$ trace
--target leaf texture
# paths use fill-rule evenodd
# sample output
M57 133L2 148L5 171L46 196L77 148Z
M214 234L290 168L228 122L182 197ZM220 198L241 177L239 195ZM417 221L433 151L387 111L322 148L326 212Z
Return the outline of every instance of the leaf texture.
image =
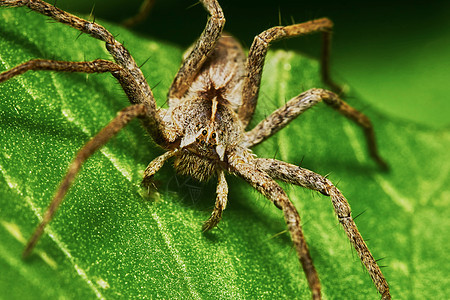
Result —
M42 216L57 186L78 149L114 117L117 111L128 105L126 97L113 77L107 74L68 74L43 72L29 72L0 85L0 297L4 299L110 298L143 299L147 298L226 299L271 298L310 299L310 292L287 233L281 212L241 180L227 176L230 187L229 204L218 229L204 234L200 231L202 222L208 218L215 200L215 179L203 184L176 175L169 163L156 175L158 190L149 196L139 185L143 171L148 163L161 153L137 122L133 122L88 161L30 259L24 261L19 258L25 242ZM375 257L380 258L394 297L398 299L444 299L449 293L449 265L445 256L450 250L446 235L449 230L450 136L449 131L435 131L406 122L388 118L369 108L358 98L349 99L350 103L365 112L374 122L381 153L389 161L390 173L381 173L367 155L362 134L356 126L329 108L321 104L307 112L273 137L254 149L259 157L274 157L327 175L343 192L351 204L357 224ZM283 185L300 213L312 256L322 282L324 299L378 299L377 292L338 223L328 197L296 187ZM66 27L23 9L1 9L0 14L0 67L2 71L33 58L79 61L100 58L111 59L102 43ZM294 96L309 88L322 86L318 77L318 63L293 52L277 51L270 53L265 68L261 93L253 125ZM139 64L149 59L142 69L152 87L159 105L164 105L165 96L180 63L182 50L135 34L113 24L104 24L128 48Z

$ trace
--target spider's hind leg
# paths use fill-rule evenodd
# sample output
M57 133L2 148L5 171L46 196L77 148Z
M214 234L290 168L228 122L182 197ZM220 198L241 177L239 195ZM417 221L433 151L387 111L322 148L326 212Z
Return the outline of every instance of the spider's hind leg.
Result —
M341 192L327 179L322 176L311 171L279 160L258 158L256 161L256 166L268 174L273 178L304 187L309 189L318 191L325 195L330 196L334 209L339 221L347 235L348 238L355 249L362 263L363 263L372 279L372 280L378 291L382 295L382 299L391 299L388 284L377 263L367 246L364 240L359 232L351 215L351 209L349 204Z
M312 299L321 299L321 287L319 278L311 257L309 251L303 232L300 219L298 212L283 190L271 177L268 173L261 169L255 164L256 160L251 159L247 163L237 157L230 157L229 161L232 172L241 177L267 198L273 202L275 206L282 210L289 232L300 262L307 279L312 295Z

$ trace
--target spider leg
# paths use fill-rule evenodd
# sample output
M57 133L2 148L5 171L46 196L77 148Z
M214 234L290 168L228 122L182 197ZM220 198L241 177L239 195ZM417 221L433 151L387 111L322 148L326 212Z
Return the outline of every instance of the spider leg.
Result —
M59 61L39 59L33 59L19 65L15 67L0 74L0 83L31 70L35 71L40 70L56 71L65 72L74 72L89 73L120 72L124 70L121 67L115 63L110 61L100 59L88 62L73 62Z
M31 252L41 236L46 225L50 222L74 180L82 165L91 155L104 145L116 134L132 120L137 117L140 118L147 116L147 110L145 105L141 104L137 104L128 107L120 111L114 119L86 144L81 149L71 164L55 195L45 213L41 222L35 230L28 242L23 253L23 257L27 257Z
M228 191L228 186L225 178L225 174L223 170L218 170L218 183L216 191L217 196L214 209L211 215L208 220L204 223L202 227L202 231L207 231L213 229L220 221L222 217L222 211L226 208Z
M268 174L257 166L251 158L250 163L236 157L232 156L229 160L231 171L245 180L267 198L273 202L275 206L282 210L295 248L308 282L310 288L312 292L313 299L321 299L321 291L319 278L312 261L303 232L300 221L300 217L296 209L283 190Z
M137 14L123 21L122 24L126 27L132 27L145 20L152 8L154 4L155 0L143 0L143 1L141 5Z
M257 102L263 68L266 54L271 43L285 38L289 38L319 32L323 32L324 36L324 40L322 55L322 74L325 79L329 80L329 54L331 35L331 31L333 24L328 18L321 18L313 21L287 26L279 26L268 29L255 37L249 52L246 64L246 75L244 79L242 105L239 109L238 114L245 128L248 124L253 115Z
M369 273L378 291L382 295L382 299L391 299L388 284L377 263L367 246L358 230L356 225L351 215L351 209L346 199L338 189L327 179L322 176L311 171L279 160L258 158L256 161L257 168L262 170L275 179L280 180L304 187L309 189L318 191L325 195L330 196L337 217L359 257Z
M322 101L323 94L329 92L319 89L311 89L297 96L290 100L282 107L276 110L265 119L258 124L251 130L245 133L244 144L245 147L250 148L264 141L283 128L298 116L309 108Z
M93 61L83 62L73 62L38 59L32 59L0 74L0 83L31 70L37 71L40 70L66 72L95 73L101 73L110 72L113 76L117 78L132 104L138 104L139 102L138 96L140 91L134 78L130 73L117 64L108 60L98 59Z
M142 103L146 106L148 117L145 121L144 124L156 142L160 143L165 141L162 126L162 121L158 113L155 101L151 90L147 83L143 74L126 48L119 42L115 39L113 35L102 26L93 22L90 22L68 13L52 5L40 0L0 0L0 6L20 7L25 6L32 10L49 17L59 22L70 26L97 39L104 41L107 49L118 65L122 67L133 80L121 77L124 81L128 82L133 81L133 85L125 90L132 104Z
M152 180L153 175L160 169L167 160L175 155L179 150L180 149L176 149L165 152L163 155L161 155L150 162L146 169L145 168L142 184L145 186L149 186Z
M381 157L378 153L373 126L369 118L340 99L338 95L330 91L322 89L311 89L295 97L289 101L282 107L276 110L270 115L251 130L245 133L245 141L244 145L247 147L252 147L262 142L283 128L294 119L305 111L319 102L323 101L343 115L353 121L363 129L366 139L370 156L375 160L382 169L388 169L388 165Z
M330 72L330 67L331 45L331 41L332 33L329 29L329 31L322 31L322 43L321 64L320 62L321 70L321 77L323 82L329 86L331 90L341 95L344 91L343 87L336 83L334 81L331 77Z
M202 66L205 61L213 51L216 44L221 35L223 28L225 24L225 20L222 9L216 0L200 0L210 15L205 28L200 37L183 63L173 81L170 89L168 99L177 98L181 98L191 85Z

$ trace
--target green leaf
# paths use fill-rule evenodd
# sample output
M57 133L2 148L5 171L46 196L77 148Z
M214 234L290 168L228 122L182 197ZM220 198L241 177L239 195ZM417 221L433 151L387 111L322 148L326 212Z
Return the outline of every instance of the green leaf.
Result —
M0 85L0 289L5 299L110 298L292 298L310 299L309 289L287 234L276 235L286 229L281 212L239 178L227 177L230 186L229 203L218 229L205 234L200 231L202 222L208 218L215 199L215 182L201 183L176 175L168 163L157 175L159 190L149 198L139 185L143 171L148 163L161 153L136 121L131 124L88 161L30 259L23 261L20 257L25 241L34 229L77 150L114 117L117 111L128 105L126 97L112 76L105 74L92 75L45 72L29 72ZM443 299L449 294L449 267L446 256L450 249L446 236L449 229L449 159L450 135L448 131L436 131L385 117L355 97L349 101L370 116L375 126L381 152L391 166L390 173L381 173L367 156L362 135L358 128L325 105L319 105L307 112L269 140L254 149L260 157L273 157L298 164L322 174L331 173L330 178L344 193L352 206L354 215L365 212L355 221L376 258L385 258L380 264L389 266L383 269L395 298ZM377 292L337 221L328 198L301 188L283 185L300 212L311 253L322 282L324 299L377 299ZM102 43L66 27L23 9L2 9L0 20L0 55L1 71L30 59L41 58L75 61L110 58ZM254 124L303 90L321 86L316 62L291 52L276 51L269 54ZM152 87L159 105L163 105L167 91L180 63L182 50L132 33L112 24L105 24L128 48L139 64L149 59L142 69Z

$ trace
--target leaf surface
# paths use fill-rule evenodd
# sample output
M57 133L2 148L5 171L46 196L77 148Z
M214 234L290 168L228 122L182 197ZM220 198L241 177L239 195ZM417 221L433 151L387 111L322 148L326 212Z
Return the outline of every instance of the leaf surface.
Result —
M218 229L202 234L201 223L208 218L215 200L215 180L204 184L176 175L169 163L157 174L158 191L149 197L139 185L143 171L151 160L163 152L152 143L137 121L132 123L85 164L75 183L30 259L24 262L20 257L25 242L40 219L74 155L88 140L114 117L117 111L128 105L126 97L113 77L107 74L92 75L45 72L30 72L0 85L0 289L4 299L109 298L288 298L310 299L309 290L287 233L276 235L286 229L282 214L270 203L238 178L227 176L230 188L229 203ZM434 131L408 123L386 118L367 106L359 97L348 101L369 115L375 126L381 153L389 161L391 172L382 174L367 156L360 129L323 104L307 112L269 140L254 149L259 157L271 157L298 164L322 174L331 173L329 178L338 185L351 204L354 215L365 212L355 221L376 258L386 258L381 262L395 298L408 299L444 298L449 292L449 266L446 262L446 253L450 252L446 235L449 230L449 157L450 135L448 131ZM300 212L311 253L322 282L324 299L378 299L377 292L338 223L328 198L301 188L283 185ZM5 70L30 59L41 58L76 61L110 58L102 43L66 27L23 9L2 9L0 20L0 70ZM271 52L266 64L261 93L253 125L294 96L309 88L322 86L318 77L318 63L292 52ZM142 69L152 87L159 105L163 105L167 91L180 63L181 49L134 34L109 23L107 28L124 43L139 64L149 59Z

